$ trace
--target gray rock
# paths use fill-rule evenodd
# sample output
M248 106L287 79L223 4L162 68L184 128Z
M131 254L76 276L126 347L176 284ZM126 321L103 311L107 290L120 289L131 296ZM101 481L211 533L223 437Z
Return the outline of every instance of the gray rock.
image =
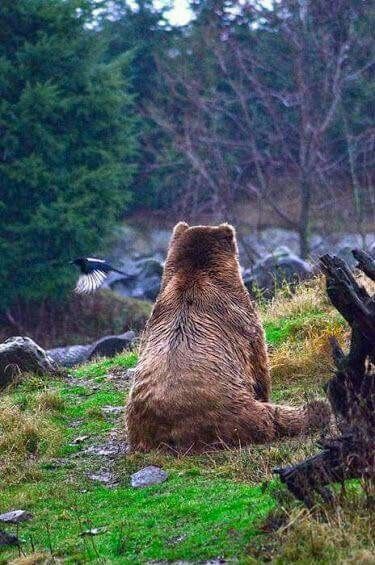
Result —
M19 545L19 539L14 535L0 530L0 547L9 546Z
M31 339L27 337L16 336L8 339L0 345L0 388L10 384L18 375L28 372L36 373L42 375L49 375L56 374L58 370L57 366L44 350Z
M116 277L109 283L111 289L123 296L127 296L139 299L155 300L159 292L163 270L163 266L160 260L159 260L154 257L141 260L136 263L136 271L127 275L129 276Z
M107 357L111 357L123 351L123 350L131 347L136 337L134 331L129 331L123 334L107 336L97 341L91 346L88 358L89 359L93 358L97 356Z
M107 532L108 530L108 528L104 526L102 527L92 528L88 530L83 531L80 535L82 537L89 536L87 537L99 535Z
M312 276L313 272L312 266L295 255L287 247L280 247L272 254L270 254L256 263L252 269L244 272L243 275L244 282L249 291L253 293L256 289L260 289L266 298L272 297L276 288L282 286L282 284L287 283L292 286Z
M112 262L118 265L127 273L126 277L113 273L108 277L103 285L121 295L154 301L159 291L163 262L166 257L171 230L145 226L139 227L126 225L119 229L113 244ZM244 227L239 226L238 233L240 264L248 266L257 257L262 257L251 270L245 270L245 282L250 290L254 285L265 289L267 296L272 296L276 284L285 279L293 285L295 280L302 280L312 275L310 264L300 260L298 256L300 249L299 237L297 231L276 227L268 227L259 231L249 230L244 233ZM310 234L311 261L316 262L319 257L325 253L338 254L352 263L351 256L347 254L349 249L365 246L369 249L372 244L375 256L375 233L366 234L365 243L357 232L349 233L336 232L328 234L319 232ZM270 255L273 259L282 245L288 247L288 261L281 259L277 261L277 265L265 266L269 274L271 270L271 276L267 275L262 265L257 269Z
M107 380L110 381L117 390L122 391L129 390L134 379L135 372L135 368L133 369L127 369L119 371L109 372L106 377Z
M244 242L253 247L261 256L273 253L276 248L287 247L292 253L299 254L299 240L298 235L295 231L282 228L273 227L271 228L266 228L259 233L251 233L244 237Z
M171 545L176 545L187 539L187 534L180 534L182 535L175 536L171 538L166 542Z
M140 295L134 294L134 297L142 297L154 301L156 298L160 290L161 281L163 273L163 266L160 261L153 259L148 259L141 262L139 274L137 276L137 285L136 289L140 291Z
M349 259L350 263L352 260L349 254L349 250L356 248L362 248L364 247L369 249L375 240L375 233L370 233L366 234L365 238L355 233L333 233L320 236L320 243L316 244L318 237L315 235L312 236L311 241L312 254L315 259L326 253L338 255L345 259L345 254Z
M120 444L112 443L108 443L108 444L93 446L90 447L85 451L89 454L97 455L98 456L110 458L114 458L125 451Z
M6 523L17 524L27 521L32 519L32 514L24 510L14 510L0 515L0 522Z
M103 470L96 473L89 474L89 478L92 480L100 483L107 486L114 486L117 484L117 480L114 474L110 471Z
M152 485L159 484L167 480L168 474L160 468L155 466L148 466L135 473L131 475L131 486L135 488L147 487Z
M51 349L47 351L48 355L60 366L67 367L72 367L79 364L84 363L87 359L91 351L91 345L74 345L72 346L68 346Z
M353 248L349 246L345 246L345 247L340 248L337 253L337 256L344 261L348 265L350 269L354 269L354 268L357 264L357 262L352 253Z
M117 415L122 414L120 413L124 412L124 406L111 406L110 405L102 407L102 411L104 414Z
M125 373L125 377L128 379L133 379L136 373L137 369L138 368L135 367L127 369Z
M75 438L74 439L71 443L70 445L77 445L81 444L86 441L90 437L87 435L83 435L85 436L79 436Z
M96 341L92 344L86 345L76 345L56 348L46 351L50 358L58 365L65 367L71 367L85 362L90 359L97 357L112 357L127 348L131 347L136 337L134 331L129 331L123 334L106 336Z

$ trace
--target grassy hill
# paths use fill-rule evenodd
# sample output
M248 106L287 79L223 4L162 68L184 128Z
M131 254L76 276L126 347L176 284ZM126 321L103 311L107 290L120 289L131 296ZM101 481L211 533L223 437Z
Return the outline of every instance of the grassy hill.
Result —
M177 561L197 562L220 558L242 563L259 563L271 560L276 563L374 563L373 515L368 509L369 499L361 485L353 483L338 491L339 504L332 508L317 509L311 514L290 497L272 473L273 467L297 460L315 451L316 437L291 439L266 445L196 455L134 454L126 453L122 413L130 382L126 371L137 363L137 352L126 352L114 358L84 365L70 372L67 378L48 380L25 374L21 382L0 395L0 512L21 508L31 512L34 519L19 526L18 535L22 542L21 548L0 548L0 563L47 563L61 560L65 563L135 563ZM322 385L328 378L331 366L327 337L333 333L344 346L348 335L345 323L327 302L321 280L317 279L313 283L302 285L293 296L285 289L280 291L273 302L261 305L263 321L270 350L274 401L298 404L322 394ZM152 463L161 466L168 474L168 480L162 484L142 489L130 487L130 474ZM15 527L6 527L7 531L16 533Z

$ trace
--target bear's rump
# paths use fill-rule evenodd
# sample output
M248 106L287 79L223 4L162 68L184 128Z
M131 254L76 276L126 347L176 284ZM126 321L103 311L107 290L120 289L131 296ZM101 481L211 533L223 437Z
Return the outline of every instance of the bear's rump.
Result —
M137 445L138 430L142 430L142 439L148 438L150 448L168 446L172 448L187 449L191 447L195 449L204 449L215 444L230 445L239 445L246 441L264 441L264 429L268 428L271 432L272 427L267 410L263 409L261 403L256 402L246 390L231 390L227 388L220 391L205 386L194 389L196 394L192 394L192 388L186 389L186 394L178 387L178 394L174 394L169 390L168 394L160 394L161 390L156 394L148 394L146 399L133 397L129 403L127 419L131 443Z

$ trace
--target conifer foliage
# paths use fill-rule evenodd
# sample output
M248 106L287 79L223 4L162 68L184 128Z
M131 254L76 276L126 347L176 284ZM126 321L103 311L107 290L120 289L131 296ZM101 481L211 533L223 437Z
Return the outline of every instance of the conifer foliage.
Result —
M126 54L104 63L105 43L96 31L90 3L85 0L17 0L2 0L0 8L0 269L1 287L0 308L5 309L16 299L23 301L37 300L49 296L62 297L73 281L74 273L68 263L69 259L99 248L129 199L129 187L134 171L136 152L136 127L130 86L127 82L128 59Z

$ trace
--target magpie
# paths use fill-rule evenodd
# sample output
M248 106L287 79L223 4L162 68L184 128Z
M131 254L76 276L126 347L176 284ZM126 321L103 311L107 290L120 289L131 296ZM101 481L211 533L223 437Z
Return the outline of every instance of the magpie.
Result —
M76 265L80 270L80 275L74 290L77 294L87 294L95 291L100 287L110 272L115 272L126 276L126 273L113 267L104 260L96 258L86 257L79 257L70 262Z

